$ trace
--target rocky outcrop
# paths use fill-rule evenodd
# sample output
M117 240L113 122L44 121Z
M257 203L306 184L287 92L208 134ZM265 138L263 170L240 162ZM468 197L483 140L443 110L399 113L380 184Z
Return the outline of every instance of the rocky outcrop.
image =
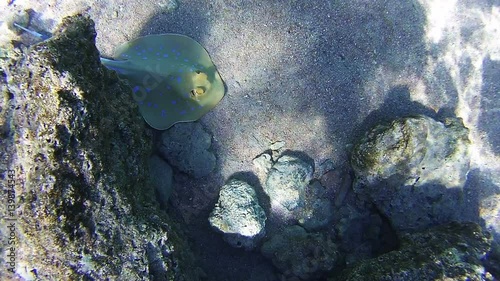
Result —
M491 246L491 238L489 234L482 231L481 227L473 223L460 224L456 223L447 224L418 233L403 235L400 249L380 256L376 258L360 262L357 266L347 270L335 280L349 281L354 280L368 280L372 281L383 280L495 280L493 276L485 270L483 262Z
M388 125L380 125L369 131L354 149L351 162L356 175L354 190L358 195L371 201L389 218L395 229L401 231L413 229L422 229L430 226L455 220L461 219L461 214L456 211L458 205L468 204L463 199L461 188L464 186L469 168L468 131L459 119L449 118L443 122L439 122L424 116L397 119Z
M2 181L2 190L12 198L12 205L0 204L0 213L11 215L0 223L1 245L7 245L8 233L12 235L16 247L10 248L2 247L2 251L11 250L15 257L8 271L0 271L0 280L10 280L16 278L48 280L58 279L89 280L199 280L198 270L192 267L188 248L172 226L168 217L158 208L149 174L149 162L151 137L130 95L130 89L118 79L116 75L102 66L94 42L96 36L92 21L88 17L78 16L65 19L52 38L27 49L8 49L8 57L0 60L1 67L0 136L0 170Z

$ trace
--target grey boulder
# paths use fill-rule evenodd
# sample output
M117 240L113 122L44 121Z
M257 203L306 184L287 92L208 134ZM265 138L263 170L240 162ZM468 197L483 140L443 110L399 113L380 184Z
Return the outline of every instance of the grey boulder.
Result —
M464 127L460 119L450 118L442 122L423 116L395 120L390 125L380 125L371 130L355 147L352 156L351 162L356 175L354 189L357 194L372 201L391 221L396 230L422 229L432 225L460 219L462 215L457 210L458 205L465 204L462 193L469 169L469 150L468 129Z
M201 124L197 122L179 123L162 133L159 149L161 155L173 166L185 173L195 178L200 178L208 175L214 170L216 162L216 156L209 150L211 146L211 135L204 130Z
M284 155L279 158L269 171L264 190L270 199L272 211L276 213L279 213L285 217L291 218L294 216L294 212L298 211L304 204L306 189L313 176L313 167L304 161L294 156Z
M209 216L209 224L218 231L222 233L226 242L235 247L249 249L253 249L265 233L265 222L267 218L263 209L259 204L256 193L253 187L243 181L233 179L220 188L218 201L214 209Z

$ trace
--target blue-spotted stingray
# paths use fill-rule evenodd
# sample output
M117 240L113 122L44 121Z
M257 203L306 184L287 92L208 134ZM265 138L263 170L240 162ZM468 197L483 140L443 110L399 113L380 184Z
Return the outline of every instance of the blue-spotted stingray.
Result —
M103 65L117 72L119 76L128 81L132 89L133 97L138 104L141 113L146 122L152 127L159 130L164 130L179 122L195 121L217 105L224 95L225 90L223 82L207 51L197 42L188 36L177 34L163 34L159 35L150 35L137 38L118 47L112 59L100 58ZM27 32L44 40L50 37L28 29L14 22L15 26Z
M146 35L124 44L117 48L113 59L101 58L101 62L107 67L117 72L119 76L127 80L132 88L133 97L138 104L141 113L146 122L152 127L159 130L167 129L177 122L195 121L217 105L224 95L225 90L223 82L207 51L196 41L184 35L177 34Z

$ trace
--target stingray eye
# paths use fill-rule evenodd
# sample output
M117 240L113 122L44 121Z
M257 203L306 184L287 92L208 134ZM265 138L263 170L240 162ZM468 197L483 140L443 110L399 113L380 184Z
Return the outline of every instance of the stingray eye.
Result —
M205 93L205 90L203 88L199 87L197 88L196 88L190 91L190 96L192 99L199 100L197 99Z

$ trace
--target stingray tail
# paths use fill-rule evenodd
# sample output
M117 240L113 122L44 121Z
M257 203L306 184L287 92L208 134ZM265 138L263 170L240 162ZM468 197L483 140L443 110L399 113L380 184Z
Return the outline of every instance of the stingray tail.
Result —
M13 25L18 28L30 34L43 40L45 40L51 37L52 36L42 34L35 31L29 29L18 24L14 22Z

